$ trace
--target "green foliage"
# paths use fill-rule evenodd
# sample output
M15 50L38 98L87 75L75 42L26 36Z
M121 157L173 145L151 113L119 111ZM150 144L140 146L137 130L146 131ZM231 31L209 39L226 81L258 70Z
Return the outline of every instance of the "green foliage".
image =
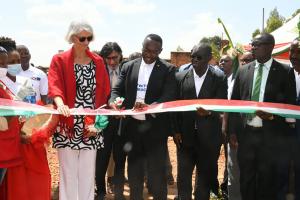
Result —
M200 41L199 43L208 43L210 44L212 48L212 52L213 58L216 58L214 59L219 60L220 58L221 42L222 41L221 37L217 36L212 36L214 37L203 37Z
M221 56L220 55L220 51L218 46L213 43L211 43L212 51L213 58L216 58L214 59L218 61L218 59L219 61Z
M300 18L299 16L299 20L297 25L298 31L299 36L298 36L300 39Z
M296 15L300 13L300 9L298 9L292 14L292 18L296 16Z
M252 38L254 38L261 33L259 29L256 29L252 34Z
M269 18L267 20L267 25L265 29L265 32L270 33L277 29L277 28L281 27L285 20L285 18L279 14L279 13L276 7L270 12Z
M212 44L216 46L215 47L219 50L221 49L221 41L222 41L221 37L214 35L216 36L210 37L203 37L200 41L200 43L208 43L212 45Z

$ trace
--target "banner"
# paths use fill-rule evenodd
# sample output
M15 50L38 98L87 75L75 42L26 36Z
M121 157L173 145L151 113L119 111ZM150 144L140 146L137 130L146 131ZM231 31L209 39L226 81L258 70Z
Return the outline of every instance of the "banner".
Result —
M202 107L207 110L221 112L249 113L253 113L257 110L260 110L284 117L300 119L300 106L285 104L274 103L260 102L249 101L217 99L196 99L192 100L181 100L168 102L157 104L150 105L142 111L124 110L119 111L107 109L95 109L97 110L88 109L74 108L70 109L72 115L128 115L149 114L169 112L176 112L195 111L198 107ZM0 116L28 115L45 114L59 114L57 110L33 104L22 102L9 100L0 98Z

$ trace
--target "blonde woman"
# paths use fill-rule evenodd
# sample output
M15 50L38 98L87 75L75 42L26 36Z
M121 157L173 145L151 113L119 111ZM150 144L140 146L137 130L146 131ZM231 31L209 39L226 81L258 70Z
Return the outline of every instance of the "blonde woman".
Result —
M110 82L104 64L103 59L99 56L89 51L89 44L94 38L93 28L86 22L73 21L70 26L67 34L66 39L72 45L71 49L65 52L55 55L52 60L49 71L49 96L52 97L59 113L61 113L60 121L53 139L53 146L58 149L58 154L60 166L60 185L59 200L94 200L94 194L95 160L97 149L103 148L103 138L99 131L94 128L95 118L86 116L70 116L70 108L83 108L96 109L105 104L106 104L110 91ZM101 118L105 125L107 120ZM102 122L100 128L104 127Z

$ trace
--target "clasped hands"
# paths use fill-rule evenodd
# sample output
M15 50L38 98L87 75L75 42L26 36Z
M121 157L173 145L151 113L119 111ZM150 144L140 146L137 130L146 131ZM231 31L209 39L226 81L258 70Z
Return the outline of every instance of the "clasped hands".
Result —
M274 115L268 112L267 112L260 110L256 110L255 113L257 116L264 120L273 120L274 119Z
M211 115L212 114L211 111L205 109L201 107L197 107L196 110L197 108L196 112L198 116L202 117L206 117Z

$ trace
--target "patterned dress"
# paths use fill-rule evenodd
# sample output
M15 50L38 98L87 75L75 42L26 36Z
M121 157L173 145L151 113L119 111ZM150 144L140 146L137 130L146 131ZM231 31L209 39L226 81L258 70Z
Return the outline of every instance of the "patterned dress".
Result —
M75 108L87 108L94 109L96 84L95 71L96 66L92 60L90 63L86 65L78 64L74 64L74 68L76 83L76 89ZM103 143L103 137L99 132L95 137L91 137L87 138L83 137L84 123L84 116L74 116L74 137L69 138L64 134L60 132L59 126L54 134L53 141L53 148L63 148L68 147L74 150L80 150L84 149L88 150L97 149L103 148L104 144Z

